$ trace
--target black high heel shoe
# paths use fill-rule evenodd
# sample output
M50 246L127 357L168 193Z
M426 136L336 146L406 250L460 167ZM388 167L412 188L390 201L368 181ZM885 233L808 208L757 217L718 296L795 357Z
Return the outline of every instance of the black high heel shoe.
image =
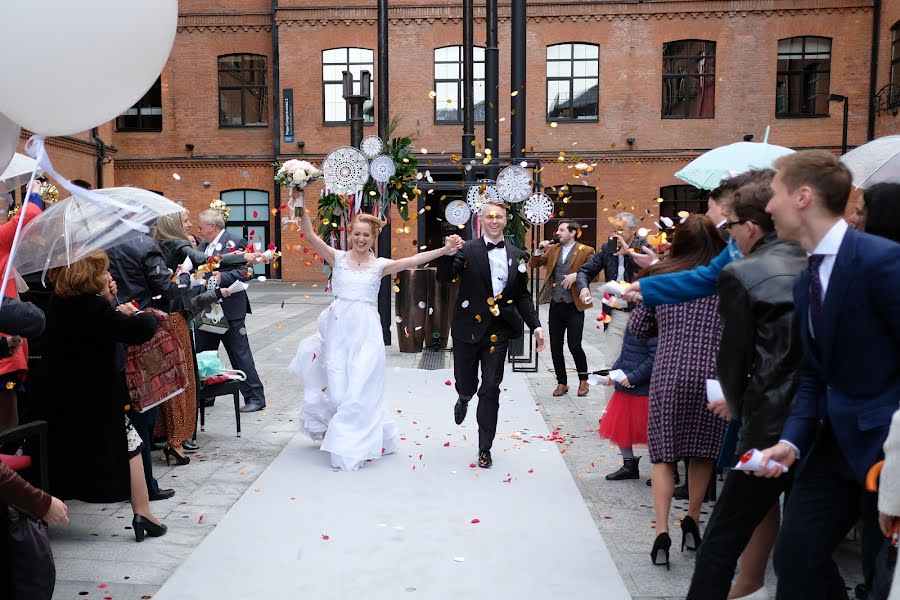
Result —
M135 536L137 542L142 542L146 536L155 537L160 537L166 534L168 527L164 524L155 524L144 516L135 514L132 521L132 525Z
M651 560L654 565L666 565L667 571L670 569L669 562L669 552L671 545L671 538L667 532L663 532L657 536L651 551ZM662 553L664 558L664 562L658 562L659 554Z
M682 532L682 541L681 550L684 551L685 547L689 550L696 551L701 542L701 538L698 526L694 519L689 516L685 516L682 520L680 525Z
M167 466L170 464L170 459L174 458L176 465L181 466L186 465L190 463L190 458L186 456L181 456L168 445L163 446L163 452L166 460Z

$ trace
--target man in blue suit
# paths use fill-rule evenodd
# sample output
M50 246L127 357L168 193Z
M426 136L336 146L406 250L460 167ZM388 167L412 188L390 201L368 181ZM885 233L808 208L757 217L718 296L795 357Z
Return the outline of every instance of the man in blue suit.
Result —
M254 412L266 407L264 389L257 372L249 343L245 322L246 315L251 312L250 305L246 292L232 294L221 302L224 315L230 325L227 332L221 335L201 330L196 330L196 343L198 352L218 349L220 341L224 346L232 367L245 373L246 380L240 382L240 389L245 403L240 412ZM225 225L222 215L214 210L205 210L198 215L200 237L202 241L197 248L211 256L215 254L224 254L248 247L247 240L233 236L224 229ZM234 269L221 272L220 287L226 288L237 280L246 281L250 279L245 269Z
M858 519L863 519L863 567L867 582L871 580L872 568L880 543L875 494L864 491L866 471L880 459L892 416L900 401L900 244L850 229L843 217L850 190L851 173L833 154L823 151L802 151L777 160L772 199L766 209L772 216L780 239L796 241L810 255L808 268L799 275L794 289L795 305L794 335L799 336L804 353L798 392L778 444L763 451L765 468L756 475L770 477L782 476L782 468L767 461L774 460L794 471L795 485L786 505L784 519L775 550L775 567L778 578L777 598L784 600L800 598L816 599L826 597L826 575L837 572L830 555Z

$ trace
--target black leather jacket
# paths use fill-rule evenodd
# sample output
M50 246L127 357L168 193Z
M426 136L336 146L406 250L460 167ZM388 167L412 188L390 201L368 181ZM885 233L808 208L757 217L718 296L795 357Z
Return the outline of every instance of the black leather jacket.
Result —
M793 288L796 277L807 265L807 255L797 244L779 241L773 233L756 244L749 256L726 266L719 275L718 284L719 306L723 324L723 332L717 364L718 373L732 418L741 420L737 451L741 454L752 448L765 449L777 443L797 389L802 352L799 341L792 335L794 308Z

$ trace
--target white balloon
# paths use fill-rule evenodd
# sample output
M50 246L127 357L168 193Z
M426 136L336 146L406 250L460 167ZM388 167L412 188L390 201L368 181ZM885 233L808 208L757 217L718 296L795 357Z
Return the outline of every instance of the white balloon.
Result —
M155 81L168 59L175 37L178 15L178 0L5 0L0 3L0 22L5 25L0 41L0 81L4 82L0 96L0 112L23 127L44 136L65 135L87 130L113 119L136 103Z
M0 173L2 173L10 163L16 151L20 137L20 127L0 113Z

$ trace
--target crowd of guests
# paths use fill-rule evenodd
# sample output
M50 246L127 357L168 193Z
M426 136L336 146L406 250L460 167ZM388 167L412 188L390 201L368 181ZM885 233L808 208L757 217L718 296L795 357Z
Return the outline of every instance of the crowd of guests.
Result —
M627 286L612 295L608 286L602 289L606 328L602 382L616 387L600 421L599 434L620 448L624 464L606 478L615 481L640 478L634 445L648 444L656 534L650 561L668 568L670 547L669 514L680 460L686 461L688 512L680 521L680 548L698 551L688 599L766 599L765 572L773 548L778 599L849 597L832 553L854 526L860 532L863 582L855 591L856 598L876 597L877 579L891 576L885 561L876 561L900 526L900 415L885 446L892 417L900 403L900 184L879 184L866 189L848 216L852 174L831 152L803 151L779 159L772 169L755 170L727 179L710 195L708 214L682 218L660 255L643 247L633 216L625 212L613 218L617 231L610 241L576 268L566 256L567 232L578 231L576 222L561 222L556 239L537 248L531 264L548 266L544 301L551 302L550 337L559 392L566 393L562 338L567 335L580 379L587 371L582 351L571 346L584 319L553 319L553 313L582 311L593 302L591 284L598 276ZM702 530L701 507L717 472L727 471L712 514ZM882 494L866 489L866 475L886 452ZM752 459L753 472L733 468Z
M195 352L215 349L223 341L234 368L248 374L242 389L246 412L265 407L263 387L255 370L243 320L250 307L245 291L229 291L231 283L251 279L253 265L272 260L245 240L227 234L222 214L211 209L200 213L197 238L187 210L159 217L147 234L134 231L114 247L49 271L9 279L0 317L0 433L25 422L47 421L47 489L38 489L37 464L20 474L16 472L17 458L38 451L31 439L0 448L0 530L9 525L4 517L7 505L46 523L68 523L67 501L130 502L133 512L132 527L136 541L165 535L168 527L155 516L150 503L175 496L175 489L161 489L153 474L153 450L161 450L167 464L187 465L196 449L197 389ZM161 328L171 333L180 348L188 381L183 390L157 406L141 411L135 405L125 378L127 349L150 341ZM225 313L240 316L227 322L227 332L197 335L191 321L215 303L226 304ZM0 273L5 268L18 220L30 221L42 212L36 204L28 203L0 228ZM9 571L0 568L0 596L17 598ZM203 273L190 273L185 261L204 267Z

